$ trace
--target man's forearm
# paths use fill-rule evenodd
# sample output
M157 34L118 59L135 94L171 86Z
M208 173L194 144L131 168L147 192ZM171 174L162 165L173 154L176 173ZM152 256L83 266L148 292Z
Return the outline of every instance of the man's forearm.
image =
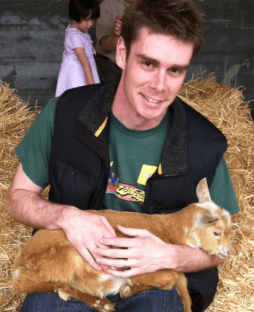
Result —
M119 38L120 37L116 36L112 33L111 35L102 37L100 41L101 48L104 53L109 53L115 50L116 48L117 42Z
M183 273L200 271L217 266L225 260L221 259L215 256L211 256L206 252L200 249L194 248L188 246L182 245L171 245L170 243L168 251L168 261L167 268L173 269L177 271L184 272Z
M50 230L62 229L65 232L67 239L85 260L96 270L102 270L101 266L94 260L93 253L97 243L102 237L115 237L115 232L111 225L108 222L105 217L89 212L83 211L73 206L68 206L51 203L43 199L37 194L27 190L15 189L10 192L7 205L7 211L12 217L22 223L34 228L42 228Z
M30 191L26 190L18 190L18 189L10 193L7 203L7 211L11 217L22 223L26 225L34 228L57 229L62 228L60 226L63 214L63 210L67 209L68 206L65 206L52 203L45 200L38 195Z

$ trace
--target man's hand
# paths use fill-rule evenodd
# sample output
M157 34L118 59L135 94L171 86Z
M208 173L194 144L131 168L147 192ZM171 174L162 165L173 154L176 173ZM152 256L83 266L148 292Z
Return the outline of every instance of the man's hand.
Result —
M74 207L70 207L64 214L64 218L62 224L62 228L65 232L68 240L79 253L94 269L99 270L107 270L108 268L98 264L94 258L93 250L98 247L100 247L99 240L106 238L115 238L116 235L114 230L106 218L102 216L89 212L80 210Z
M118 225L119 230L126 235L130 236L132 238L104 238L99 241L101 243L101 247L95 249L93 252L97 262L102 265L115 268L116 269L107 269L106 272L115 276L124 278L142 274L151 273L162 269L165 262L165 248L167 244L157 237L146 230L140 229L125 228ZM123 271L122 269L127 266L131 269Z
M100 43L102 51L105 53L109 53L116 50L116 46L119 38L121 34L121 29L122 25L121 16L116 16L113 28L110 34L108 35L106 35L101 38L99 43Z
M119 230L126 235L130 236L130 238L104 238L99 241L101 245L95 249L93 253L98 263L112 269L105 269L106 272L117 277L126 278L131 277L136 275L152 273L162 269L171 269L182 272L194 272L214 267L223 262L223 260L215 256L211 256L202 249L194 248L189 246L166 243L148 231L147 230L127 228L118 226ZM127 270L121 270L126 267L130 268Z
M121 29L122 25L121 16L117 15L119 16L116 16L113 28L113 32L116 37L120 37L121 33Z

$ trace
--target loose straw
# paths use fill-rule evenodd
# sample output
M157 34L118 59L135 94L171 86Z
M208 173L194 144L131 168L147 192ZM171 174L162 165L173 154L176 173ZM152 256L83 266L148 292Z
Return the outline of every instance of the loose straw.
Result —
M244 99L240 88L234 88L218 83L213 75L205 76L201 74L184 84L178 95L190 105L205 116L224 133L228 140L229 146L225 156L231 175L235 191L241 212L233 217L233 222L231 239L232 243L231 255L219 268L220 280L217 293L212 305L208 308L207 312L235 311L240 312L254 311L254 255L253 251L254 243L254 194L253 190L254 184L254 125L248 104ZM40 111L38 108L32 110L29 105L20 99L16 90L10 89L8 85L0 81L0 230L0 311L18 311L21 304L25 298L24 294L18 294L12 291L10 269L13 261L19 254L25 243L31 234L31 229L11 219L6 212L6 202L9 188L18 164L15 154L15 149Z

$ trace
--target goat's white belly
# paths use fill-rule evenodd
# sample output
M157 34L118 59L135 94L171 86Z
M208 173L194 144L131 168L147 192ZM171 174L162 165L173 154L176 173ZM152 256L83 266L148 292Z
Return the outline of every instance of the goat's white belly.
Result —
M131 281L129 279L125 278L121 278L115 277L111 275L105 274L100 274L98 278L99 279L99 283L105 281L111 280L112 284L112 287L102 294L104 296L110 295L114 295L120 292L121 287L125 284L131 285Z

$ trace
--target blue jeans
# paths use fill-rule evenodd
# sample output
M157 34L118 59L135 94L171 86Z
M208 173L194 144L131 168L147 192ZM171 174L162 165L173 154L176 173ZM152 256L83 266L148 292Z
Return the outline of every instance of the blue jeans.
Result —
M183 312L183 305L177 293L175 287L170 291L158 290L154 289L138 293L123 301L118 295L107 298L116 304L116 312L170 312ZM21 312L84 312L90 312L95 311L82 302L76 300L64 301L58 297L58 294L41 292L42 293L35 293L27 295L22 307Z

